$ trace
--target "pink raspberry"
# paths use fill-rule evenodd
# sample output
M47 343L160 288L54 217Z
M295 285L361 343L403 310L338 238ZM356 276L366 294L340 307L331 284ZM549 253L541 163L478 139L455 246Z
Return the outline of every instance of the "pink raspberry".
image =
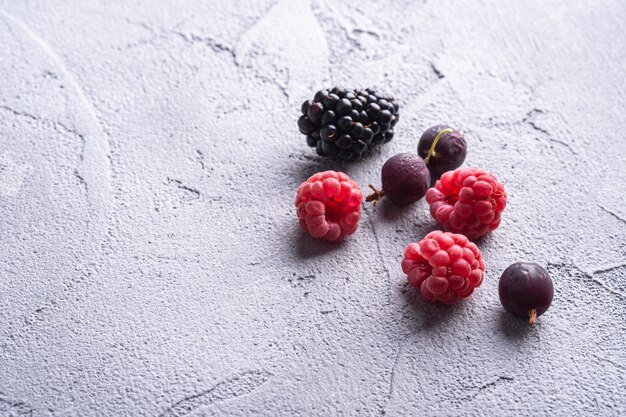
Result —
M331 170L314 174L299 186L295 203L300 224L303 230L318 238L323 238L330 241L340 241L356 231L360 217L360 212L363 196L358 184L352 180L344 173Z
M470 239L479 238L494 230L500 225L501 213L506 206L507 196L503 186L493 175L481 169L475 168L460 168L453 171L446 172L426 194L426 200L430 207L430 213L437 221L443 225L446 231L463 234Z
M446 304L453 304L461 298L465 298L472 294L474 290L482 284L484 276L485 264L480 251L476 245L463 235L439 231L433 231L425 236L423 240L418 243L410 243L405 250L402 268L410 285L419 289L423 298L428 301L439 301Z

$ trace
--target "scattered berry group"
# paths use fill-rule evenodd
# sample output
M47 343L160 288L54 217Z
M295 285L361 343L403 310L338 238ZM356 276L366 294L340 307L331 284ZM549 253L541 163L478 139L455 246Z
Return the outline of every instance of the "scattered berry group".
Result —
M461 133L446 125L437 125L425 130L419 141L416 154L403 153L393 156L383 165L381 174L382 190L368 184L374 192L365 199L376 204L385 196L398 205L413 203L426 195L431 214L447 231L431 231L418 243L410 243L405 250L401 266L410 285L417 288L426 301L452 304L471 295L482 283L486 266L479 248L470 239L480 238L498 227L507 202L507 195L502 184L491 174L479 168L459 168L466 158L467 143ZM356 161L373 146L391 141L399 115L399 104L391 97L386 97L372 89L352 90L335 87L329 90L321 90L302 104L298 126L310 147L315 147L318 154L344 161ZM342 172L326 171L315 174L298 187L295 203L301 228L314 237L336 242L355 232L358 226L363 195L358 184ZM550 307L554 293L552 281L544 268L534 263L516 263L507 268L500 277L499 292L501 304L513 315L528 318L531 325ZM429 189L431 179L438 179L433 187Z
M352 234L356 231L360 217L360 210L363 197L359 185L348 177L345 173L332 171L315 173L298 187L295 203L301 228L316 238L321 238L331 241L339 241Z
M503 273L499 282L499 295L501 303L508 312L516 316L528 319L530 325L536 325L537 317L542 315L550 306L554 295L553 284L548 272L542 267L535 263L525 263L519 262L509 266Z
M465 298L471 295L475 289L481 285L484 277L485 265L480 251L477 246L462 235L439 231L433 231L425 236L423 240L418 243L411 243L407 246L402 263L402 270L407 276L409 284L419 289L423 298L428 301L439 301L446 304L453 304L461 298Z
M316 148L316 152L321 156L326 156L345 161L353 161L359 159L370 147L390 141L393 136L393 128L397 122L399 106L393 97L387 97L372 89L352 90L335 87L329 90L321 90L316 93L313 99L305 101L301 107L302 116L298 119L298 126L301 133L307 136L307 145Z
M474 168L461 168L454 171L447 171L426 194L426 199L430 207L430 213L436 220L444 226L445 230L456 233L462 233L470 239L479 238L496 229L500 224L502 212L506 206L507 198L503 185L492 175L482 169Z
M374 206L384 197L388 198L394 203L400 205L408 204L419 200L424 196L430 184L430 174L422 158L418 155L407 153L402 153L394 156L387 160L383 166L381 174L382 190L378 190L369 183L369 187L375 192L366 198L367 202L374 201Z
M437 179L445 172L456 169L464 162L467 151L467 144L464 137L461 133L446 125L436 125L426 130L422 135L419 141L417 149L418 153L425 161L431 174L431 178Z

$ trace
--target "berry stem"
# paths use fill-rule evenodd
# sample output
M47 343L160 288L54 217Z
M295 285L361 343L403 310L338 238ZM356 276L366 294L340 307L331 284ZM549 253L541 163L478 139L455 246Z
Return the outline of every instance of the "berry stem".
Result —
M383 189L379 190L372 185L373 184L368 184L368 187L373 190L373 193L367 196L366 198L366 202L369 202L374 201L373 205L376 206L384 196L385 195L385 191Z
M537 310L533 308L529 312L529 325L534 326L536 325L537 321Z
M430 158L436 154L435 149L436 146L438 142L445 133L455 132L453 131L455 130L451 128L447 128L438 133L438 134L434 140L428 152L428 154L424 160L427 166L428 165Z

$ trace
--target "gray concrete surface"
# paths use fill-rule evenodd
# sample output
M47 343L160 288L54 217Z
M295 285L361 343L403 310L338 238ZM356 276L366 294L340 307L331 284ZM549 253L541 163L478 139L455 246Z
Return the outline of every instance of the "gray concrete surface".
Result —
M624 1L397 2L306 0L200 2L0 0L0 416L375 416L433 415L448 416L626 416L626 38ZM363 186L377 181L381 165L391 154L413 150L423 129L445 121L464 131L470 144L466 165L487 168L505 182L510 201L499 230L479 243L487 263L486 283L469 299L453 307L425 304L407 286L399 265L404 247L436 227L423 201L400 209L387 204L365 209L357 234L336 247L301 234L292 205L297 185L317 170L342 169ZM358 164L343 165L317 158L296 129L299 105L318 88L337 84L357 87L376 86L396 94L403 105L395 139ZM510 264L525 259L545 264L556 284L555 302L535 330L505 314L496 296L499 274Z

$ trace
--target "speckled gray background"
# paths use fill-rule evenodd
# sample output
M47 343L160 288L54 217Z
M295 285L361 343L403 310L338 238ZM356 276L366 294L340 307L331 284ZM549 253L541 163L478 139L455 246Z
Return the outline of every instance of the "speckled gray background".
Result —
M622 416L626 414L626 43L625 1L454 1L340 2L328 0L233 1L0 1L0 416L372 416L376 415L505 416ZM406 284L399 265L405 245L437 227L423 201L401 209L388 204L365 209L358 232L340 246L317 242L300 233L292 205L297 185L317 170L342 169L363 186L377 181L382 163L396 152L413 151L423 129L445 121L465 132L470 146L466 165L487 168L505 183L510 198L500 229L478 243L488 264L485 283L471 298L452 307L424 304ZM396 95L403 105L395 139L358 164L342 165L317 158L296 129L299 104L321 86L378 86ZM503 312L497 297L497 279L506 266L522 259L545 264L556 285L555 302L534 330Z

